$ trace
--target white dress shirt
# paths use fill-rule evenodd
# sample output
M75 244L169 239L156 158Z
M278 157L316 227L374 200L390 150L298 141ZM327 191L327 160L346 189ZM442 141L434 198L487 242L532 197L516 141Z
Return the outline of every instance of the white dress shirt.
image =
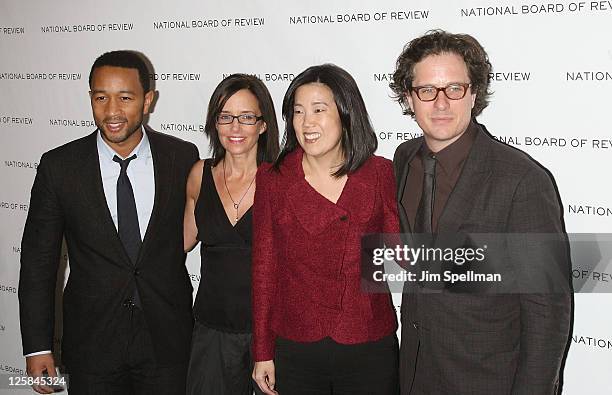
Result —
M144 130L143 137L139 143L127 157L137 154L136 158L130 161L127 170L128 177L132 186L137 210L141 238L144 238L153 208L155 193L155 183L153 163L149 140ZM120 164L112 160L115 155L122 159L126 159L117 153L104 141L100 131L97 135L97 147L101 177L107 205L116 229L118 229L117 202L117 182L120 172ZM51 353L50 349L25 355L26 357Z
M125 158L115 152L103 139L99 131L97 138L97 144L101 177L106 201L114 223L116 228L118 227L117 204L117 182L120 172L120 167L119 163L113 161L113 157L116 155L122 159L128 158L134 154L138 155L135 159L131 160L127 168L127 174L133 189L137 212L141 237L143 240L149 222L153 207L155 194L155 184L153 163L149 140L145 132L143 132L143 137L140 142L129 155Z

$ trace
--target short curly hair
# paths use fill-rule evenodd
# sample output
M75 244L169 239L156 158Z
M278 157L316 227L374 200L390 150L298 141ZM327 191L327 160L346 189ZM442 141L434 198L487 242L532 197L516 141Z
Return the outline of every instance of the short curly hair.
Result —
M428 56L449 53L459 55L465 61L472 86L472 92L476 94L476 98L472 112L472 117L478 116L487 106L492 93L489 89L492 67L487 54L479 42L473 37L467 34L454 34L441 30L430 30L424 35L410 41L404 48L397 60L392 82L388 84L394 93L393 98L402 106L404 114L414 117L414 113L406 103L405 95L412 87L414 76L414 68L416 64Z

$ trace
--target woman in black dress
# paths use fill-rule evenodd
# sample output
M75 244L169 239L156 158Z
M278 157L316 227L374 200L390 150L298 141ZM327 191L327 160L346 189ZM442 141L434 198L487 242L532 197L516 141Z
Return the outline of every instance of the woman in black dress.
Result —
M187 393L213 395L232 394L252 394L253 388L251 373L253 364L250 347L252 327L251 322L251 207L253 203L257 168L263 162L274 162L278 153L278 125L272 100L264 83L253 75L233 74L224 79L214 91L209 103L205 129L213 155L211 159L201 160L194 165L188 178L184 225L184 251L191 251L199 241L201 245L201 279L194 306L195 325L193 334L191 355L188 372Z

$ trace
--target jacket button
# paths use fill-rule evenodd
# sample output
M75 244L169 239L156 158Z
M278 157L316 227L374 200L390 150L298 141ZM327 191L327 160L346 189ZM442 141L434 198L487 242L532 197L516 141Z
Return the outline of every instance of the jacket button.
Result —
M130 299L125 299L122 305L127 308L127 307L131 307L133 304L132 300Z
M346 221L348 218L348 216L346 215L344 215L339 218L341 221Z
M418 330L419 328L419 322L415 321L413 321L412 324L414 328Z
M137 276L141 273L140 272L139 269L135 269L134 271L134 275Z

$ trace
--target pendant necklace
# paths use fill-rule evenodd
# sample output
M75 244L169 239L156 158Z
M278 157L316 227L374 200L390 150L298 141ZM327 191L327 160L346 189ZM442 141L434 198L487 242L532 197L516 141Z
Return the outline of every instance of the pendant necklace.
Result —
M233 204L233 206L236 211L235 219L234 224L237 224L239 217L238 213L239 211L239 207L244 198L250 189L256 177L253 177L253 178L250 183L246 190L238 202L234 201L233 197L232 197L228 187L227 185L225 169L225 159L223 159L223 168L224 184L227 192Z

